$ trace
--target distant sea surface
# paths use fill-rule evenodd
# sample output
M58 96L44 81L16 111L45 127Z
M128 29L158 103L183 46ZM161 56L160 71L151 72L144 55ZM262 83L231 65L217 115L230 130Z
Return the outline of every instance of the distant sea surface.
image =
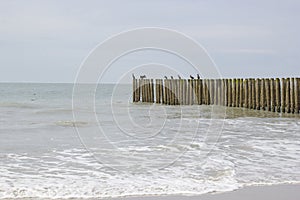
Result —
M79 106L72 107L73 84L0 83L0 198L23 198L27 197L38 198L97 198L148 195L195 195L213 192L229 191L249 185L265 185L287 183L300 183L300 115L283 115L275 113L234 108L223 108L215 106L171 106L136 103L131 103L131 85L100 85L95 92L93 110L89 109L89 105L85 106L85 91L77 93L76 101L83 100Z

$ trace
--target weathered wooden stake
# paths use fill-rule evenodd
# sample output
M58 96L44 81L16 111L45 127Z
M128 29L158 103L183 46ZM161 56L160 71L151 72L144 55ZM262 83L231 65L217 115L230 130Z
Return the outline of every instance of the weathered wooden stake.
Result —
M297 113L297 115L300 111L300 78L296 78L296 82L295 93L295 113Z
M260 110L260 79L256 79L255 83L256 82L255 90L256 88L256 109L259 110Z
M286 106L286 81L283 77L281 83L282 86L281 89L281 112L284 113L286 109L285 110Z
M295 86L295 79L293 78L291 78L290 87L290 101L291 113L294 113L295 111L295 91L294 93L295 89L294 90Z
M275 112L276 104L276 92L275 85L275 81L272 77L272 79L270 79L270 98L271 106L270 110L273 112Z
M252 93L253 87L252 88L253 82L252 84L252 79L248 79L248 85L249 91L248 92L249 96L248 94L249 97L248 98L249 108L252 109L253 109L252 97Z
M266 102L265 93L265 79L261 79L260 88L261 86L260 95L260 108L261 110L265 110L265 100Z
M270 91L270 79L265 79L265 96L266 100L265 105L265 110L270 111L271 111L271 106Z
M280 112L281 111L281 107L282 101L281 103L282 97L281 93L282 94L281 88L282 82L281 83L279 78L276 78L275 82L275 86L276 92L275 90L276 96L276 112Z
M288 77L286 80L286 112L289 113L290 113L291 109L290 104L290 80Z

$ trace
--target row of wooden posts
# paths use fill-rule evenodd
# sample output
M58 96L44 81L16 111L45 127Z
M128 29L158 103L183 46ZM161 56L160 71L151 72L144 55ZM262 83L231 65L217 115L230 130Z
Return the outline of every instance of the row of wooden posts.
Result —
M251 78L247 79L187 79L137 79L133 78L133 102L139 102L158 103L170 105L219 105L233 107L240 107L252 109L286 113L299 113L300 105L300 78L262 78L255 79Z

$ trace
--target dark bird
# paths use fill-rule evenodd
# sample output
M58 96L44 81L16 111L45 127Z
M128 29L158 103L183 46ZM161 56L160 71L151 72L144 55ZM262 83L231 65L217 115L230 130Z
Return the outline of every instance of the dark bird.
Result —
M191 79L195 79L194 78L191 74L190 77Z
M197 75L197 79L200 79L200 75L198 73Z
M171 79L173 79L173 76L171 76Z
M135 77L133 73L132 74L132 78L135 79Z
M180 75L178 75L178 78L181 79Z
M146 75L142 75L141 77L140 75L140 79L142 79L146 78Z
M164 76L165 79L167 79L167 76Z

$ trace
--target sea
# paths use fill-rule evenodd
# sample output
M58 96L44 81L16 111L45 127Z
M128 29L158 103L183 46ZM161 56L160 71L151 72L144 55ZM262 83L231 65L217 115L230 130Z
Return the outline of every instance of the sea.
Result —
M198 195L207 193L226 192L252 185L267 185L300 183L300 114L281 114L264 111L206 105L174 106L146 103L132 103L132 85L99 84L94 91L94 95L87 95L85 88L90 88L88 84L74 94L74 84L34 83L0 83L0 199L9 198L46 198L61 199L84 198L109 198L129 196L168 195ZM86 100L86 96L94 98Z

